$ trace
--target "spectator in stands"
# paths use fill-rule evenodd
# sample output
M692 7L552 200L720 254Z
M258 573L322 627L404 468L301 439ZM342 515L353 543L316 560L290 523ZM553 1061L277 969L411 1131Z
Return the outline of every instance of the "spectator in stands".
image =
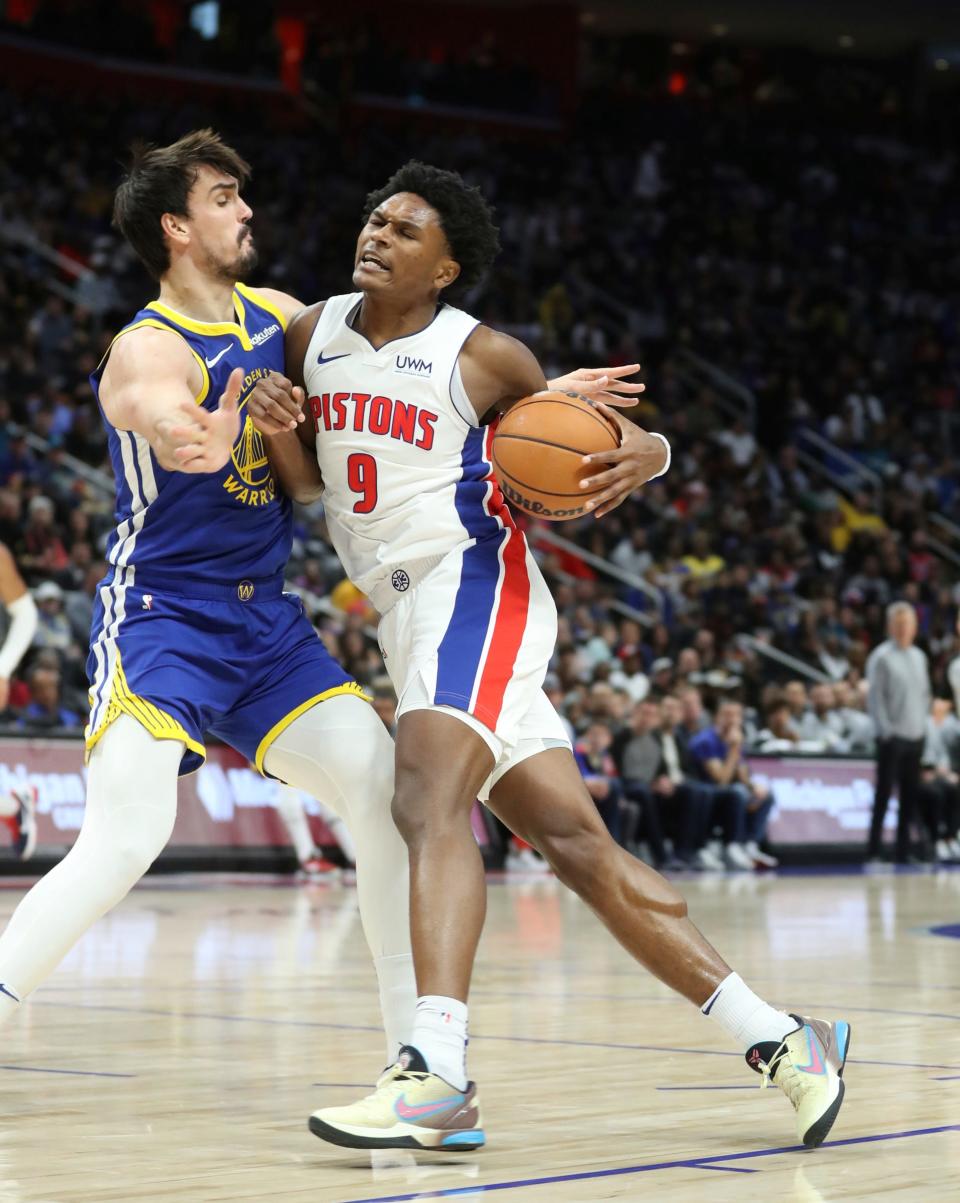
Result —
M791 708L783 697L772 701L766 712L766 726L758 732L752 745L755 751L768 754L785 754L794 753L801 750L799 737L792 716Z
M698 779L697 766L684 742L676 735L681 719L681 703L677 697L668 694L661 700L659 728L657 734L660 747L660 757L653 785L654 793L663 800L662 809L667 817L666 828L673 840L675 856L683 865L706 869L723 869L723 861L706 846L713 812L714 800L710 787Z
M899 810L895 854L896 863L908 863L911 851L911 827L916 811L922 752L931 697L928 663L925 653L915 645L917 630L916 610L907 602L895 602L887 608L888 639L873 650L868 661L869 707L877 731L877 778L867 853L868 862L876 863L880 859L883 825L892 789L897 788Z
M35 579L40 575L57 575L68 566L69 558L55 521L55 505L49 497L37 494L29 502L27 514L27 523L23 531L19 546L18 561L30 579Z
M733 815L727 827L725 851L728 863L734 868L775 867L779 861L760 849L759 844L765 840L767 822L774 803L770 789L754 780L742 756L744 740L742 704L725 700L718 708L715 725L696 734L689 742L690 753L698 762L705 780L715 786L717 802Z
M817 746L818 750L837 753L843 753L850 749L845 737L843 720L836 710L834 690L831 685L824 683L815 683L810 690L810 705L799 721L798 736L803 743Z
M28 677L31 699L23 712L20 725L27 729L79 729L82 725L79 715L63 706L61 695L61 675L57 669L39 664L30 670Z
M34 597L38 611L38 625L33 640L34 648L52 649L64 656L72 653L75 657L79 654L74 635L64 609L64 591L54 581L43 581L34 592Z
M622 795L621 784L611 752L613 736L608 724L598 721L592 721L581 738L574 746L574 755L588 791L593 799L612 837L620 844L622 830L620 806Z
M847 680L834 684L834 692L836 703L836 711L842 723L843 736L849 753L872 754L875 747L875 729L873 721L865 708L866 691L852 685Z
M683 867L668 857L664 841L663 825L659 807L661 792L655 786L661 760L661 746L656 734L661 709L656 701L646 699L633 708L629 724L614 740L611 750L622 784L625 816L624 829L624 845L637 854L640 841L646 841L652 862L658 869Z
M921 763L921 779L918 791L919 810L929 833L934 861L942 863L960 860L960 774L956 771L948 744L948 718L951 713L951 703L942 699L934 699L927 720ZM956 738L956 728L951 735Z
M642 668L641 648L635 644L627 644L621 648L618 656L619 664L611 670L609 680L611 686L627 693L633 703L641 702L650 692L650 680Z
M801 726L808 709L808 700L807 689L803 681L795 679L788 682L784 688L783 696L790 709L790 721L796 735L799 739Z

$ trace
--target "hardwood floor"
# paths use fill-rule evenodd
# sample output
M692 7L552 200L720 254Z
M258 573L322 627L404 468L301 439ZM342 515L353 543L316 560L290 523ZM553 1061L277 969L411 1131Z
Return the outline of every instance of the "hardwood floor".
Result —
M936 873L692 878L684 883L694 918L751 985L772 1001L803 1013L848 1019L853 1026L845 1105L828 1144L814 1154L797 1150L792 1111L778 1090L762 1091L723 1032L634 966L581 904L550 879L494 881L471 1005L471 1073L480 1081L489 1146L475 1156L356 1154L326 1146L307 1133L305 1118L317 1106L358 1096L384 1065L374 979L357 918L355 890L341 886L298 886L274 879L152 878L92 931L6 1030L1 1061L4 1121L0 1129L0 1203L216 1203L236 1200L371 1201L487 1197L531 1203L607 1200L901 1200L916 1203L960 1199L960 869ZM20 894L16 885L0 897L5 919Z

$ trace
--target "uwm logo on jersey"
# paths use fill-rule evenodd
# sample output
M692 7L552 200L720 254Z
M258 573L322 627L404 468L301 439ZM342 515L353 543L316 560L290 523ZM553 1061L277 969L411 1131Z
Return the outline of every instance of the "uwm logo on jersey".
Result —
M384 396L355 392L338 392L309 397L309 404L318 431L322 429L329 432L349 429L356 432L365 432L398 440L427 451L433 448L439 415L416 405Z

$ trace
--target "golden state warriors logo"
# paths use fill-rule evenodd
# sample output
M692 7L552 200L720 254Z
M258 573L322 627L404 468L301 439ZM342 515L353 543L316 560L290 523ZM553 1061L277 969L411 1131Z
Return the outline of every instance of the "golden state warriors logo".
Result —
M244 580L238 584L237 589L238 599L244 602L249 601L253 598L255 591L255 586L250 580Z
M240 503L253 506L266 505L276 497L276 487L260 432L255 427L249 415L244 415L243 425L231 455L234 472L229 472L222 485ZM242 388L244 393L249 393L258 379L268 374L265 369L257 369L245 377ZM246 403L246 397L242 396L240 402L241 413Z

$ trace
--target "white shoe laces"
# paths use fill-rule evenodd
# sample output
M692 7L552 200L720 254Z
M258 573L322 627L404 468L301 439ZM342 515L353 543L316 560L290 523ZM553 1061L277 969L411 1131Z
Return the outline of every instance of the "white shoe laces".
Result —
M788 1097L796 1110L798 1108L804 1091L804 1081L794 1066L785 1039L777 1049L769 1063L762 1060L759 1064L761 1075L761 1089L765 1089L773 1083L781 1088ZM773 1073L776 1069L777 1077L773 1079Z

